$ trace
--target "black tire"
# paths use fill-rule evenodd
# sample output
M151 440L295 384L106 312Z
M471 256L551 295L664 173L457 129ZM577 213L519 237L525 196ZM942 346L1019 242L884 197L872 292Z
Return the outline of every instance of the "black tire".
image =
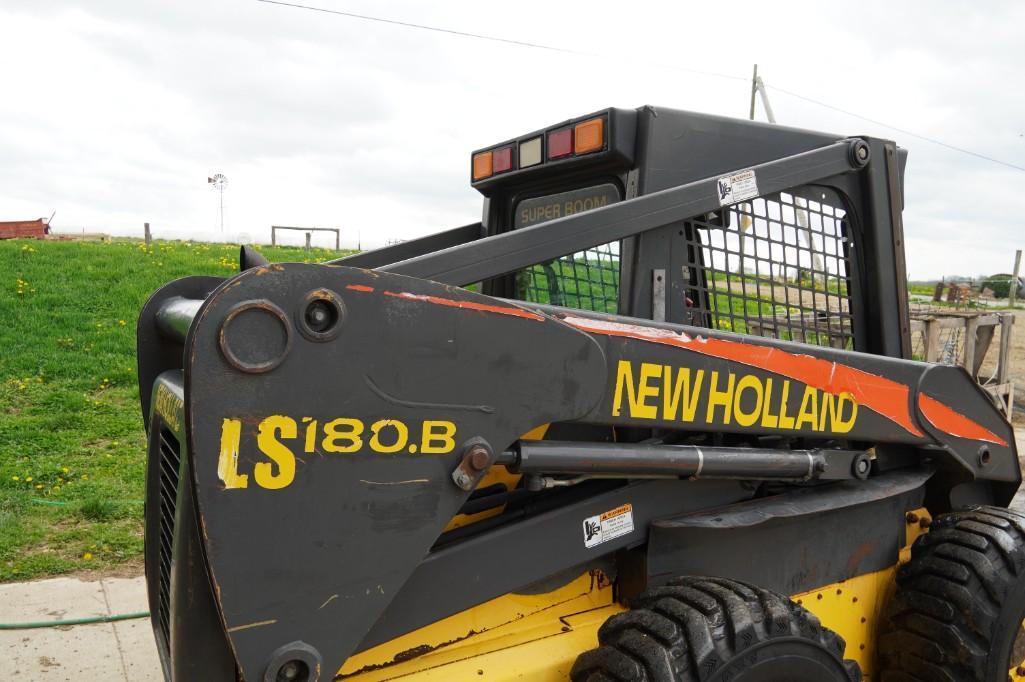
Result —
M1025 609L1025 514L1001 508L976 507L939 516L932 522L929 533L919 537L912 546L912 559L897 572L897 589L886 610L886 631L879 641L879 665L883 682L1004 682L1024 676L1008 676L1025 658L1025 630L1021 627Z
M862 677L857 663L843 660L844 640L821 625L815 616L786 597L740 582L718 578L685 577L643 593L632 605L632 609L609 618L598 631L599 647L579 655L570 675L573 682L858 682Z

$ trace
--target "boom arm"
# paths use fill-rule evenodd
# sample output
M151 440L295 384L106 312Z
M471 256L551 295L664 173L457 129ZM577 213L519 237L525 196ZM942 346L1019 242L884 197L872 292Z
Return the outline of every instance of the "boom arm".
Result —
M291 264L254 267L222 285L198 309L184 339L184 443L208 566L225 632L246 679L261 679L268 667L293 658L333 672L355 651L429 553L482 475L529 430L557 421L689 432L788 437L820 443L895 444L972 478L1018 485L1019 475L1011 428L961 369L551 307L519 305L422 279L335 266ZM180 300L168 302L158 292L143 315L176 320L191 308ZM650 514L676 514L690 502L667 493ZM638 535L603 547L603 552L643 539ZM185 325L168 324L164 333L174 337ZM725 503L740 489L722 488Z

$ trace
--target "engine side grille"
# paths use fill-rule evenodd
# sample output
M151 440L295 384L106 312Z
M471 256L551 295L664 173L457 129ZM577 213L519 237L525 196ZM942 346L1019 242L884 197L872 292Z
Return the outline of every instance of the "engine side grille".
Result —
M159 436L160 457L159 488L159 522L158 585L158 596L157 621L158 629L164 640L164 644L169 650L170 640L170 581L176 504L180 469L180 443L167 429L161 429Z

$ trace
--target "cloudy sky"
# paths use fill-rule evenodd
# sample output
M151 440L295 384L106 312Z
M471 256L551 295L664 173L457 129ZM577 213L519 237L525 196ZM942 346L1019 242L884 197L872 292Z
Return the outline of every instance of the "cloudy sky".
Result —
M905 218L910 276L1009 271L1015 248L1025 247L1025 172L934 144L910 132L1025 168L1024 3L882 2L845 3L485 2L371 2L367 0L296 0L302 4L565 48L563 52L504 44L246 0L93 0L86 2L4 0L0 8L0 220L55 215L54 230L138 235L149 220L157 236L268 240L271 223L342 227L344 244L375 246L479 219L481 198L467 185L470 150L606 106L658 105L746 118L751 64L758 63L780 123L847 134L870 134L893 139L910 150ZM219 233L217 197L205 180L216 171L227 175L224 234ZM790 95L783 89L905 130L901 132Z

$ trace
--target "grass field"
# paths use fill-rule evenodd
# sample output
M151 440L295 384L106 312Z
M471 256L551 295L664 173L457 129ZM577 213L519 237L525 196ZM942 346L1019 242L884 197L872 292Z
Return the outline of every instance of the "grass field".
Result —
M0 582L86 569L141 568L145 446L139 409L135 357L135 329L137 313L152 292L170 279L193 274L230 275L238 270L238 246L183 242L155 242L148 248L140 241L0 241ZM260 248L271 261L326 260L340 255L332 251L281 247Z

